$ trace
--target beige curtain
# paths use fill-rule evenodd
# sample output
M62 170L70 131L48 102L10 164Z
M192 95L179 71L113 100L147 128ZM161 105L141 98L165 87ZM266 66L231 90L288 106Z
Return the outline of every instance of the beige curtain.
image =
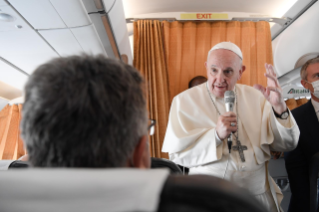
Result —
M145 20L140 20L134 23L134 58L133 65L141 72L145 79L148 93L148 106L150 117L151 118L156 120L155 134L150 139L151 157L168 158L167 153L162 153L161 149L165 134L168 120L169 108L169 98L167 65L165 61L163 45L163 34L161 24L159 21Z
M20 131L19 129L21 117L22 105L20 104L18 105L11 105L13 106L8 105L0 111L0 160L14 160L26 154L20 135Z
M258 22L240 22L236 21L228 22L171 22L163 21L165 53L169 74L170 100L176 95L188 88L188 82L194 77L199 75L206 76L206 71L204 64L207 58L208 51L217 43L225 41L231 41L240 47L243 53L243 64L247 67L239 83L250 85L259 84L266 85L266 81L264 64L269 63L273 64L271 37L269 23L264 21Z

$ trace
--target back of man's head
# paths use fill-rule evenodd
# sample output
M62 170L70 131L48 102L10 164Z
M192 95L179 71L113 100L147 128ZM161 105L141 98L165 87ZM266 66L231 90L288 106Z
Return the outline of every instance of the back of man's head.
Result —
M123 63L100 56L95 57L85 55L55 59L37 68L30 77L25 88L25 102L23 106L22 122L21 126L22 134L29 156L29 161L33 166L42 167L119 167L126 166L141 138L147 134L147 120L146 105L143 87L143 77L132 67Z
M189 83L188 86L188 88L192 88L193 87L201 84L207 81L207 78L203 76L197 76L193 78L192 78Z

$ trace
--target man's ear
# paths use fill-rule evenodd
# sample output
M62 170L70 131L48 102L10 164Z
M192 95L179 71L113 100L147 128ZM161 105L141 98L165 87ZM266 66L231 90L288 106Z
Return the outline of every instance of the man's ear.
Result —
M243 64L241 68L239 71L239 75L238 80L240 80L243 73L246 69L246 68Z
M133 163L132 165L136 168L150 168L150 158L148 141L148 137L149 136L145 135L143 136L142 136L139 142L136 146L133 153Z
M207 60L204 64L206 69L207 69Z
M306 81L302 79L301 81L301 85L302 84L304 88L309 90L309 85Z

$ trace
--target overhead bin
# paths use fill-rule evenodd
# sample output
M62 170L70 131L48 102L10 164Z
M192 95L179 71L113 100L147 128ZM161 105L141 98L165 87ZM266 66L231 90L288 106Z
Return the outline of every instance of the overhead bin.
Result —
M310 53L318 52L319 46L318 38L319 30L318 24L319 20L319 2L317 1L302 15L277 37L273 40L272 44L273 48L274 64L277 70L278 76L281 76L289 72L295 68L294 66L299 59L303 56Z

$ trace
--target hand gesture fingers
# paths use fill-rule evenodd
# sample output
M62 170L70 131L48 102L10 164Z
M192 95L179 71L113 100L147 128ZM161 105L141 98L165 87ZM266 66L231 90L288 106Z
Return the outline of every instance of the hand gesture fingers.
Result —
M271 75L267 73L263 74L266 76L269 81L269 79L272 80L276 87L279 87L279 83L277 77L273 75Z
M274 67L270 64L265 64L266 73L264 74L267 78L267 86L266 88L261 85L258 84L254 85L254 88L258 89L272 106L275 111L279 114L286 110L286 105L283 99L282 90L278 80L277 77Z

